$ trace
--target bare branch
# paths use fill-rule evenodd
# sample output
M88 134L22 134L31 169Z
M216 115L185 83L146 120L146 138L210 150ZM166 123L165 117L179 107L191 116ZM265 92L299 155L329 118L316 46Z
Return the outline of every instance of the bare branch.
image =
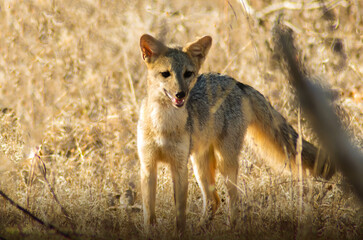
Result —
M70 235L60 230L56 227L53 225L49 223L46 223L37 217L26 209L22 207L5 194L4 192L0 190L0 195L9 202L10 202L10 204L14 206L27 215L32 219L37 222L49 229L53 230L58 234L62 236L67 239L73 239Z
M350 4L347 1L343 0L334 0L329 2L323 6L321 3L317 2L306 3L302 2L295 2L285 1L272 4L259 11L257 11L249 4L247 0L240 0L240 2L243 7L245 11L248 15L253 15L258 19L260 19L268 15L284 10L312 10L319 9L323 7L330 9L334 8L339 5L346 7Z
M307 4L303 2L294 2L285 1L273 4L272 4L265 8L260 11L256 12L256 17L258 18L262 18L266 16L267 15L283 10L312 10L319 9L323 7L321 3L317 2L307 3ZM327 9L330 9L335 7L339 5L347 6L348 4L345 0L337 1L338 0L334 0L329 2L325 5Z
M297 51L293 41L292 30L288 28L281 23L281 16L279 16L275 24L273 32L274 36L275 51L285 62L287 70L287 75L291 84L295 88L302 107L307 114L312 125L319 137L321 141L329 152L333 161L354 187L359 198L363 201L363 154L353 145L340 124L340 120L331 107L322 89L311 81L298 57Z

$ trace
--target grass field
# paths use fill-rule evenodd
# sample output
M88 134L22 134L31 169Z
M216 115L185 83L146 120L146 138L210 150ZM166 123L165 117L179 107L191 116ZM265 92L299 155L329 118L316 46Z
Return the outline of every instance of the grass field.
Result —
M75 239L138 239L143 237L142 213L138 159L136 145L136 127L140 102L146 96L146 68L143 64L139 48L139 38L144 33L149 33L168 43L184 44L204 35L213 36L213 44L202 70L225 73L257 89L267 97L273 105L296 129L299 121L297 104L286 78L274 60L271 29L279 11L268 7L280 2L273 0L251 1L257 17L247 17L240 2L236 0L135 1L91 0L76 1L38 0L29 1L11 0L0 0L0 189L19 204L47 223L52 224ZM223 178L218 175L217 188L223 202L209 231L203 231L197 227L201 215L202 197L190 164L187 222L187 238L195 239L363 239L363 214L362 205L351 191L340 174L328 180L305 177L301 180L273 168L257 153L253 144L246 144L240 156L239 183L240 195L239 217L236 228L232 231L227 224L227 196ZM359 0L346 1L327 1L328 12L319 1L307 1L298 9L285 9L284 23L293 29L297 43L309 72L321 84L331 91L344 123L355 144L363 148L363 2ZM4 199L0 197L0 239L64 239L59 234L32 220ZM158 225L154 233L155 239L170 239L174 231L175 219L173 194L169 169L161 164L158 173L157 203L156 208ZM302 114L302 136L317 144L316 137Z

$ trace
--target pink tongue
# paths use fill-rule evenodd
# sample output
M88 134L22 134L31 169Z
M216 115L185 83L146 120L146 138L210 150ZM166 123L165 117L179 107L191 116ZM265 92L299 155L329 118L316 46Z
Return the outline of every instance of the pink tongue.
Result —
M174 99L175 103L175 104L179 105L183 103L185 101L182 99L178 100L180 99Z

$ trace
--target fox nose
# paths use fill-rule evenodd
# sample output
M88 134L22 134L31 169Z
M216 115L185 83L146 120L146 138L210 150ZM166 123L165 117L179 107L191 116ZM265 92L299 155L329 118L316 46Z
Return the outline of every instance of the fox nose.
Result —
M181 99L183 99L186 95L187 94L183 91L182 91L180 92L179 92L175 94L176 98Z

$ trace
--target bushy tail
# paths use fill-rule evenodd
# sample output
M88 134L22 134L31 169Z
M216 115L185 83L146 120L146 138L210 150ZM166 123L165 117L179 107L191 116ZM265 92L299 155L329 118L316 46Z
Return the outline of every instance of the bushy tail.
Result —
M254 114L248 129L248 135L252 137L255 143L258 144L263 153L268 154L267 159L277 160L286 164L287 169L291 168L295 172L297 169L296 161L297 149L297 143L298 135L291 125L289 125L284 117L273 108L269 102L265 99L263 95L251 87L248 86L245 92L248 96L251 105L252 111ZM319 151L314 145L302 139L302 145L301 160L303 169L307 170L315 176L319 176L329 179L335 172L335 167L330 160L330 159L323 151Z

